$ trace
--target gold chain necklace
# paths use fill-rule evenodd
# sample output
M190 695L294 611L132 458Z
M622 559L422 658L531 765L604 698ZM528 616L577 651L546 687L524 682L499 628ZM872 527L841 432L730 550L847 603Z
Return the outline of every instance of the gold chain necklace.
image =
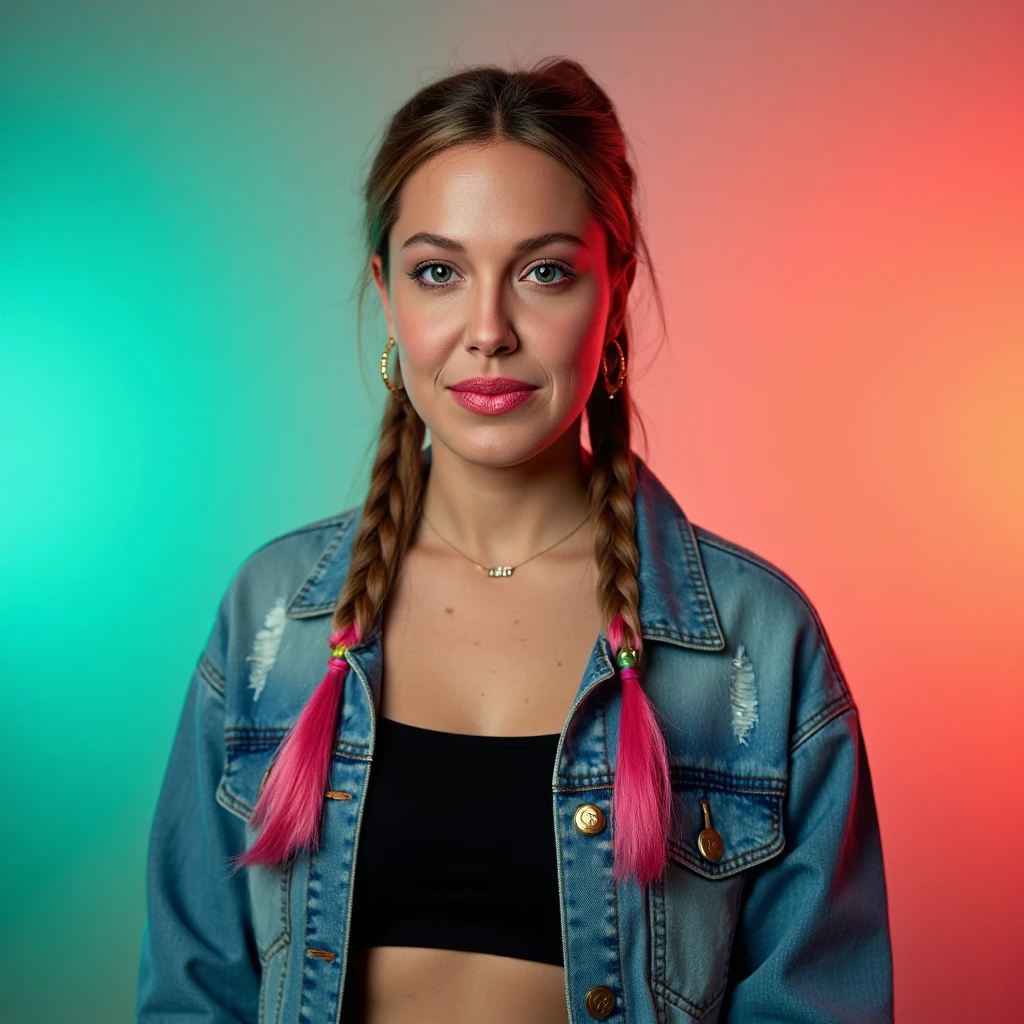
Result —
M507 577L512 575L513 571L533 559L566 541L584 525L590 517L590 512L569 534L514 566L505 565L488 567L480 564L445 538L429 520L425 514L421 512L422 517L441 540L458 553L470 561L490 577Z

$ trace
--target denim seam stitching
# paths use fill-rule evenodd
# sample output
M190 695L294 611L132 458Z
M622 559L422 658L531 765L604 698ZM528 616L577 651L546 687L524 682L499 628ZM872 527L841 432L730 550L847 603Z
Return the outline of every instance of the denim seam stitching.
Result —
M287 867L282 912L282 922L284 929L282 934L272 947L274 956L287 949L290 944L291 935L290 922L291 888L292 876L294 868L294 860ZM274 1015L273 1024L279 1024L283 1002L284 989L288 966L287 956L286 955L279 974L277 998ZM271 957L268 949L268 964Z
M718 620L709 584L700 558L697 540L693 530L693 524L684 516L681 522L677 515L676 519L687 560L687 569L692 579L699 575L704 590L696 593L704 626L706 632L723 641L722 645L716 645L716 649L724 649L724 633ZM685 536L682 527L683 523L687 527Z
M662 997L695 1019L700 1020L705 1018L712 1009L721 1001L728 983L728 976L720 989L703 1008L691 1001L661 980L655 980L654 984L660 991Z
M348 534L351 521L358 509L354 508L342 514L337 524L338 528L297 590L289 600L286 606L286 614L291 613L304 599L312 588L321 581L335 553ZM336 602L319 606L314 606L317 610L335 607ZM302 610L308 612L315 609L308 606Z
M299 1003L299 1021L310 1021L307 975L306 955L304 952L302 960L302 966L300 982ZM309 918L309 910L311 898L310 889L314 868L314 857L310 856L307 874L307 882L305 898L306 913L302 947L305 951L311 948L309 929L310 925Z
M794 752L813 735L831 721L856 708L853 702L842 697L838 697L825 706L809 718L795 730L789 750L790 755Z
M333 515L293 529L272 538L253 550L252 554L258 553L275 544L301 535L336 526L340 526L353 516L359 507L355 506Z
M283 929L281 933L268 947L265 953L261 955L261 962L265 968L283 946L290 942L290 924L288 919L290 903L291 877L294 863L290 863L287 868L282 870L282 878L280 887L283 898L279 915L279 919Z
M200 657L196 667L200 675L210 688L222 698L226 696L226 681L223 675L214 664L205 651Z
M673 780L683 784L702 784L707 788L730 792L745 793L752 795L762 795L766 791L773 795L786 795L786 780L771 776L738 776L727 773L691 768L679 765L670 766L670 774Z
M260 753L278 746L288 733L287 729L260 730L241 727L230 727L224 730L225 743L234 754L253 753ZM332 752L332 757L339 757L362 762L370 760L365 746L337 742Z
M733 908L733 926L732 931L726 952L723 987L720 995L724 998L724 992L728 986L732 959L732 955L736 947L736 934L741 916L742 900L749 878L749 873L745 873L739 877L739 883L736 887L736 896Z
M657 992L657 986L665 976L666 968L665 959L666 955L665 930L664 884L663 876L659 876L650 888L651 900L653 943L653 974L652 981ZM661 1004L658 1008L658 1014L662 1021L667 1021L667 1008L662 997Z
M261 979L259 991L259 997L257 1009L257 1019L260 1024L267 1024L266 1017L266 980L265 973L261 973Z
M277 1002L275 1010L274 1024L280 1024L281 1011L283 1003L284 988L287 975L288 963L287 954L281 967L278 987Z
M313 567L307 574L289 605L294 603L306 595L310 589L322 580L331 561L347 532L347 523L341 526L332 536Z
M623 980L625 976L622 958L622 946L619 907L619 888L613 877L612 887L615 919L616 941L616 950L618 966L618 987L621 992L622 1006L621 1011L623 1019L627 1019L625 991ZM608 749L608 725L607 716L608 694L607 688L602 688L600 702L605 763L610 766L610 757Z
M621 1012L624 1019L628 1018L624 982L624 972L622 958L622 938L621 933L618 895L619 895L618 885L614 883L613 878L612 890L615 920L616 950L618 969L618 975L616 987L621 995Z
M226 778L222 776L215 794L216 801L223 807L247 823L251 820L253 809L248 803L239 797L227 787Z
M691 649L702 651L717 652L724 649L724 645L713 641L709 643L709 637L697 635L688 632L662 627L658 627L642 624L642 637L646 639L679 641L684 643Z

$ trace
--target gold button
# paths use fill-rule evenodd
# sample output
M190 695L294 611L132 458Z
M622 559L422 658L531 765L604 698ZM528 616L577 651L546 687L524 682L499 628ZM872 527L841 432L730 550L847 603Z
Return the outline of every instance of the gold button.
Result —
M599 1020L607 1019L615 1010L616 1000L613 992L608 986L600 985L592 988L586 993L585 1000L586 1009L592 1018Z
M600 833L605 827L605 815L598 806L591 804L582 804L576 810L574 816L574 824L580 832L589 835Z
M720 834L711 824L709 803L706 798L702 798L701 803L704 814L705 827L700 833L697 840L697 845L700 853L707 861L716 862L720 860L724 852L724 843Z

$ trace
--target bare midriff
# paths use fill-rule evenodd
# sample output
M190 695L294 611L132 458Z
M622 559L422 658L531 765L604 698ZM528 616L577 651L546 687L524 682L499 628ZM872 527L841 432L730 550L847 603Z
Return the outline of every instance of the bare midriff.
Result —
M348 966L342 1024L481 1024L568 1024L562 967L492 954L425 948L380 946L354 952Z

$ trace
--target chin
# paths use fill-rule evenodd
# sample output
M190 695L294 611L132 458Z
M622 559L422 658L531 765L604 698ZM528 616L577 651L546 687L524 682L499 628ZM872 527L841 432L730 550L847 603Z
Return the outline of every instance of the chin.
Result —
M521 424L495 425L480 425L477 429L447 430L436 432L431 428L431 441L443 445L455 455L473 465L490 468L508 468L522 464L542 452L562 435L557 432L543 432Z

